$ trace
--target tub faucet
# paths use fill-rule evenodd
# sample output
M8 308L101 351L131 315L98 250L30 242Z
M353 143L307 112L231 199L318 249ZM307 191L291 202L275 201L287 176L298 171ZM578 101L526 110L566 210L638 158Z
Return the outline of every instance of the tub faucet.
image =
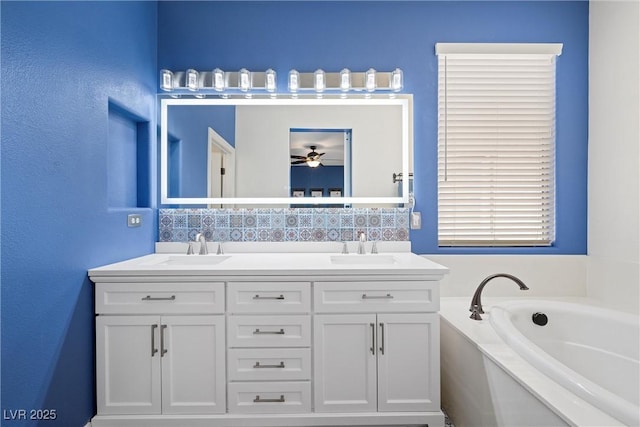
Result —
M208 251L206 239L204 234L202 233L198 233L194 239L200 243L200 247L199 254L202 255L207 255Z
M366 236L364 232L359 232L359 241L357 253L360 254L366 254L365 244L366 240Z
M529 288L518 278L510 274L504 273L497 273L499 274L494 274L487 277L480 283L475 292L473 296L469 310L472 312L470 318L474 320L482 320L480 314L484 314L481 301L481 294L483 289L488 282L495 278L502 277L510 279L516 283L520 288L520 290L528 290Z

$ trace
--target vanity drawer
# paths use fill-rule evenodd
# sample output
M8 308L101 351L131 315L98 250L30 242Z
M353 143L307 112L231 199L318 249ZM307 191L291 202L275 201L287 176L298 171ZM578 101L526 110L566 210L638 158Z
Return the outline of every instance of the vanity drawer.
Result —
M194 314L207 314L224 313L224 282L214 282L212 283L104 283L96 285L96 313L103 314L175 314L179 313Z
M267 414L278 413L302 413L311 411L311 391L310 382L255 382L233 383L228 383L228 413L263 413Z
M229 381L253 381L268 380L273 381L306 380L311 379L311 358L310 349L304 348L278 348L272 349L263 348L259 349L229 349L227 363Z
M278 283L250 282L237 283L231 282L227 284L227 311L231 313L309 313L311 308L310 299L310 294L311 284L307 282Z
M420 281L395 281L373 282L354 282L314 282L314 311L320 313L343 312L355 313L362 312L434 312L439 310L439 289L438 282Z
M310 347L310 317L303 315L283 315L281 316L229 316L227 324L228 326L228 343L229 347Z

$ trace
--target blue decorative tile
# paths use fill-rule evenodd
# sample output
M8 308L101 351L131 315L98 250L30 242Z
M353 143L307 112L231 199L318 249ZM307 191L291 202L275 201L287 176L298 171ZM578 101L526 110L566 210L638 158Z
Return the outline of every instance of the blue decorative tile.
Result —
M280 228L281 229L273 229L271 235L272 242L273 241L279 242L285 240L285 234L284 230Z
M271 229L265 228L258 228L257 233L257 240L260 241L272 241L272 233Z
M255 228L257 225L257 219L255 214L245 214L243 217L243 226L246 227L251 228Z
M298 225L298 215L289 213L291 214L289 214L286 215L286 227L297 227Z
M369 240L409 240L409 208L332 208L259 208L241 209L237 208L213 209L158 209L159 241L164 242L193 240L198 232L203 232L208 241L326 241L357 240L357 232L364 232Z

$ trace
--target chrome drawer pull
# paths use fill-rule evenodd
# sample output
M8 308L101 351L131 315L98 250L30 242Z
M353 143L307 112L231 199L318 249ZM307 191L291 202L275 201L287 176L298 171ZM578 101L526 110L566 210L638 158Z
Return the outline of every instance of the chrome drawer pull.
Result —
M280 395L280 398L274 399L264 399L260 398L260 395L256 395L256 398L252 401L255 403L284 403L285 401L284 395Z
M151 324L151 357L154 357L158 350L155 346L155 330L156 330L158 326L157 324L153 324L152 326Z
M281 361L280 364L274 365L261 365L260 362L256 362L253 368L285 368L285 365L283 361Z
M161 357L165 357L164 356L168 351L165 347L165 330L167 329L167 325L161 325L160 328L160 353Z
M374 323L370 323L371 331L372 331L371 344L370 350L372 355L375 355L375 325Z
M284 329L280 329L279 331L262 331L258 328L257 327L253 333L254 334L271 334L284 335L285 333Z
M152 297L149 295L145 296L147 297L140 298L144 301L172 301L176 299L176 297L177 296L173 295L170 297Z
M257 294L252 298L255 300L283 300L286 298L282 295L276 296L261 296L258 294Z
M362 299L393 299L394 297L390 294L389 293L385 295L370 295L364 294L362 295Z

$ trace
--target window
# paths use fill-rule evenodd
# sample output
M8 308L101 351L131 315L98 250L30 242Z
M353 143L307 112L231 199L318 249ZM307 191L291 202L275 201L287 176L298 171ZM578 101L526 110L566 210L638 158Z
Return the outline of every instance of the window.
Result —
M555 141L555 57L561 53L562 44L466 44L440 43L435 46L439 64L438 96L438 246L550 246L554 239L554 163Z

